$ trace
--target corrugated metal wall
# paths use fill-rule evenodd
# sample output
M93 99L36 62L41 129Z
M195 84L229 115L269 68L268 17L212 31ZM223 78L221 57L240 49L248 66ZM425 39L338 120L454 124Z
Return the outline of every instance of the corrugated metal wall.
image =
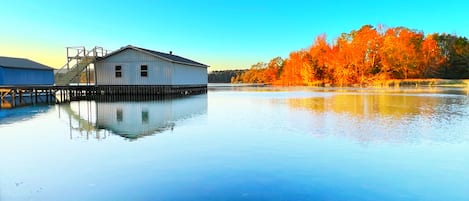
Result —
M171 63L146 54L144 54L134 50L124 50L124 51L108 58L104 61L97 62L96 67L97 84L100 85L171 85ZM141 72L141 65L148 65L148 77L142 77L140 73ZM122 77L119 78L115 76L115 66L122 66Z
M184 65L178 64L173 64L173 73L172 84L175 85L188 85L195 84L200 85L207 84L208 80L207 68Z
M30 69L10 68L0 67L1 71L0 76L1 76L0 81L0 85L54 85L54 77L53 70L40 70Z
M97 85L176 85L207 84L207 70L206 68L175 64L167 61L132 49L128 49L110 57L103 61L98 61L96 64ZM148 65L148 77L141 77L141 65ZM121 66L122 77L119 78L115 76L115 66Z
M0 85L3 85L3 77L4 77L3 73L3 69L4 68L0 67Z

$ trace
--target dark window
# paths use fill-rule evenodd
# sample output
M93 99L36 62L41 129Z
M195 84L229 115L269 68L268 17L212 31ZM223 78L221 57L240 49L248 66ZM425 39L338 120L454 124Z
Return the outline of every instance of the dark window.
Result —
M118 65L116 66L115 67L115 77L122 77L122 66Z
M143 110L141 114L142 118L142 123L147 124L149 123L149 114L148 110Z
M148 77L148 66L146 65L141 65L141 77Z
M123 120L123 113L122 109L117 109L116 112L116 118L117 122L122 122Z

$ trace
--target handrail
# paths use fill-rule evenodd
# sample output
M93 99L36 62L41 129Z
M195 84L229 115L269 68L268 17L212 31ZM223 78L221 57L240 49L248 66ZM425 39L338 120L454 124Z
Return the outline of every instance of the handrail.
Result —
M80 46L80 47L67 47L67 63L55 72L55 78L56 84L63 85L67 85L73 80L80 75L80 73L88 67L91 63L95 62L96 58L106 56L109 52L108 50L104 50L104 48L96 46L90 50L88 50L84 47ZM68 52L70 48L74 48L77 49L77 53L73 56L69 56L69 52Z
M111 52L110 50L105 50L104 48L96 46L92 49L88 51L82 46L76 46L80 48L83 47L83 49L79 49L76 55L72 57L68 57L70 58L74 58L76 60L80 60L86 57L101 57L105 56ZM70 63L75 62L76 62L78 65L79 61L70 60L55 72L59 73L62 72L63 69L67 67L70 68ZM76 64L71 67L73 68ZM89 54L93 53L93 55L91 55ZM70 47L73 48L77 48L75 47Z

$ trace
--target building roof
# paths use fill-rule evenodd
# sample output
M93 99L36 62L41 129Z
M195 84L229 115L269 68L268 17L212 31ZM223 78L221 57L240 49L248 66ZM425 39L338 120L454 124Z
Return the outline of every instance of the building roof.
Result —
M52 70L54 69L50 67L36 62L28 59L22 58L17 58L0 56L0 65L1 67L12 68L32 69L39 70Z
M112 132L113 134L118 135L129 140L136 140L144 137L162 133L165 131L174 129L175 124L171 122L172 123L166 123L160 127L154 128L148 128L148 130L142 129L138 131L123 131L122 129L115 127L112 126L114 125L105 125L99 124L97 127L100 129L105 129Z
M157 51L147 49L133 46L132 45L128 45L128 46L123 47L99 59L99 60L103 60L121 52L128 49L132 49L141 52L166 60L170 62L188 65L200 67L209 67L209 66L189 59L176 55L172 54L172 52L168 53L165 53Z

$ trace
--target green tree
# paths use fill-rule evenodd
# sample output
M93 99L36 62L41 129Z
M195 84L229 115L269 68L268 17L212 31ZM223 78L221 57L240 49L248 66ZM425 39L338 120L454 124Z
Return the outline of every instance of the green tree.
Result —
M438 72L439 77L446 78L469 78L469 40L465 37L459 37L454 35L444 34L439 34L436 38L442 54L446 61L440 68Z

